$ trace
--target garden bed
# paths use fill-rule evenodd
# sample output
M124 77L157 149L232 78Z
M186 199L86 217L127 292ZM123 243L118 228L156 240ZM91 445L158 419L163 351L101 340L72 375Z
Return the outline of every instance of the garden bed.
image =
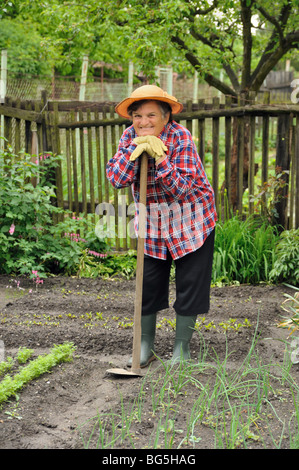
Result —
M124 367L131 354L135 280L117 279L47 278L43 284L33 286L32 281L22 278L18 287L16 281L4 275L0 279L0 338L3 342L5 357L16 355L20 347L34 349L34 357L46 353L56 344L71 342L77 347L72 362L60 364L47 373L30 382L13 398L3 403L0 412L0 449L72 449L101 447L131 449L157 448L212 449L216 447L251 448L287 448L299 445L298 416L295 405L298 395L298 364L294 364L285 353L289 339L287 330L276 327L285 313L281 307L285 293L294 294L287 286L256 285L213 287L211 293L211 309L205 319L200 318L191 342L192 364L189 368L169 370L174 334L174 310L170 308L159 313L155 351L161 360L154 361L149 369L145 369L146 378L113 376L106 372L111 366ZM223 381L227 396L215 393ZM171 306L174 299L174 285L170 295ZM212 390L217 398L214 404Z

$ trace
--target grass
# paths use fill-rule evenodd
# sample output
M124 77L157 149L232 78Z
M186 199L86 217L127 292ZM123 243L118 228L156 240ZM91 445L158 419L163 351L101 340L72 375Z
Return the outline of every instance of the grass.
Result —
M240 220L238 217L234 217L222 223L217 223L216 230L215 245L213 262L212 281L214 284L218 282L229 282L236 281L240 283L257 283L269 280L269 274L273 266L275 259L275 245L278 239L278 233L274 227L257 219L250 217L244 221Z
M289 448L299 449L299 410L298 406L299 386L291 374L292 365L288 351L282 366L276 363L263 363L259 355L257 346L259 339L256 331L247 355L235 370L231 367L229 350L221 360L203 344L197 363L185 362L175 365L159 360L159 367L153 370L151 368L141 382L140 388L134 399L129 402L122 397L120 390L120 408L107 413L101 413L79 426L83 447L104 449L125 448L139 448L139 441L142 429L152 423L152 431L146 447L150 449L172 449L197 448L202 440L209 434L212 448L219 449L249 448L256 445L260 448L280 448L287 440ZM279 404L288 401L288 413L285 418L281 416Z
M237 215L223 222L219 221L216 226L215 246L213 259L212 280L213 284L226 284L234 282L243 283L251 283L268 282L276 259L276 253L275 248L279 239L279 235L276 227L272 226L261 218L249 217L245 220L240 219ZM81 268L77 271L80 276L86 276L91 277L119 275L120 272L128 279L132 278L135 274L136 262L136 251L130 250L122 255L110 255L99 263L93 260L89 262L86 257L85 269ZM171 272L172 281L174 278L174 268ZM272 280L275 280L275 274Z

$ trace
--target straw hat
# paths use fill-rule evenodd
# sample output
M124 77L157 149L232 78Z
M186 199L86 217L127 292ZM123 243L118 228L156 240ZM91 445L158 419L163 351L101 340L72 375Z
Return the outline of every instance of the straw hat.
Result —
M169 104L172 110L172 114L176 114L183 110L183 105L173 96L170 95L159 87L154 85L145 85L140 87L133 91L129 97L123 100L116 106L115 111L121 116L125 118L131 118L127 112L128 107L134 102L139 101L146 99L151 100L156 100L165 102Z

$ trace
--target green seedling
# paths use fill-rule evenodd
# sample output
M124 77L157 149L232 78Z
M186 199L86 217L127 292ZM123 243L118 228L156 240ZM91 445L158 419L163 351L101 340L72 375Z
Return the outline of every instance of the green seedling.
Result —
M43 374L50 371L54 367L59 364L65 362L70 362L73 358L75 347L72 342L59 345L54 345L50 353L40 356L34 360L30 361L27 366L23 366L17 374L13 376L7 375L4 378L0 383L0 404L4 402L12 396L14 396L29 382L39 377Z
M34 350L24 347L19 349L17 357L17 360L19 364L23 364L27 362L32 356L34 352Z
M0 376L4 375L5 374L11 370L14 364L14 361L12 357L7 357L6 361L2 361L0 364Z

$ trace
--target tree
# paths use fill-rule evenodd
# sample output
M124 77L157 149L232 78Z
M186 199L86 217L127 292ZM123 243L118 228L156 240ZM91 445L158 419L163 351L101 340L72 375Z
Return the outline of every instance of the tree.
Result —
M173 45L178 53L193 67L208 84L229 95L236 96L241 92L258 91L267 75L286 54L299 48L299 17L298 0L265 0L261 1L247 0L146 0L141 3L136 1L122 2L127 5L131 28L135 31L130 40L129 49L134 45L136 58L143 63L150 64L163 58L169 49L169 44ZM226 80L220 80L214 72L219 70L220 65L226 73Z
M25 75L39 75L51 74L51 62L46 50L41 46L42 38L34 28L31 22L25 21L14 21L7 19L3 19L1 22L0 35L0 50L9 48L8 61L8 66L9 72L15 76L21 77Z
M42 49L47 52L47 62L50 63L56 73L64 75L73 75L80 76L83 55L87 54L91 62L100 61L124 65L128 62L124 55L126 37L121 32L123 28L115 23L114 4L103 0L91 0L87 1L79 0L47 0L43 1L31 0L3 0L5 5L0 5L0 23L7 21L16 26L25 23L31 25L32 34L39 35ZM122 17L122 12L118 9L118 20ZM10 42L7 48L14 45Z
M36 30L43 38L44 46L52 49L57 65L71 62L87 53L95 60L125 61L132 60L149 77L154 77L154 66L171 62L176 69L192 68L197 70L202 79L225 94L236 96L241 92L258 91L267 75L284 56L299 48L299 0L142 0L115 0L111 3L104 0L54 0L48 1L26 0L5 0L0 15L34 21ZM223 80L219 80L219 71L222 67L226 73Z

